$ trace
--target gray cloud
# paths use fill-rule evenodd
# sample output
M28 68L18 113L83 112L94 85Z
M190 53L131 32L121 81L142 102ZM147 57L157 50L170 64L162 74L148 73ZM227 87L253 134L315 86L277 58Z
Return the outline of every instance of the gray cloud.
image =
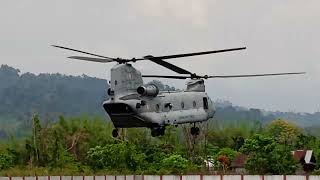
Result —
M149 54L160 55L244 46L248 47L247 51L219 54L199 57L171 60L171 62L200 74L237 74L296 71L308 71L307 75L301 76L222 80L210 80L206 81L208 93L214 98L223 98L231 101L235 104L274 110L287 110L312 112L320 109L320 83L320 52L318 46L320 41L319 0L297 1L299 0L269 1L262 1L246 0L242 1L220 0L199 0L195 1L181 0L157 0L113 1L98 0L94 1L76 0L3 0L0 7L0 63L11 65L20 69L24 72L29 71L37 73L42 72L57 72L78 75L83 73L103 78L109 78L108 71L113 64L104 65L87 62L69 61L65 57L74 53L51 48L49 44L59 44L94 52L110 56L139 57ZM145 74L175 74L150 62L140 62L135 65ZM165 80L166 83L177 85L182 88L185 82L174 80Z

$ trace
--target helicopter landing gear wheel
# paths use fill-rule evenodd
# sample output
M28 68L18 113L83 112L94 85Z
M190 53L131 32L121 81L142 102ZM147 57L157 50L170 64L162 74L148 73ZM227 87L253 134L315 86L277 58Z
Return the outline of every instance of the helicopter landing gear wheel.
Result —
M113 128L112 135L114 138L118 137L119 133L118 134L118 129L114 129Z
M165 133L165 127L160 127L156 128L152 128L151 130L151 133L152 137L163 136Z
M199 135L200 131L199 127L191 127L191 131L190 129L191 135L195 136Z
M160 129L159 127L159 135L162 136L165 134L165 127L161 127Z
M154 137L158 136L157 130L155 129L151 129L151 136Z

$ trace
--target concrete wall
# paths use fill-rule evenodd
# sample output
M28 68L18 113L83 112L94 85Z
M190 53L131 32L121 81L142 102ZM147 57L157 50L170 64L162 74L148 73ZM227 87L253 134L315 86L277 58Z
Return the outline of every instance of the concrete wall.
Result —
M108 175L106 176L47 176L25 177L0 177L0 180L320 180L320 176L313 176L293 175L181 175L183 176L177 175L165 175L161 176L147 175L128 175L112 176Z

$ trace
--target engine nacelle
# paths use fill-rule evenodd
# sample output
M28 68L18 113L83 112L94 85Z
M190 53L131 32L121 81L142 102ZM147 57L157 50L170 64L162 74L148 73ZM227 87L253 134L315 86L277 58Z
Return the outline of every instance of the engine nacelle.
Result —
M149 96L156 97L158 95L159 91L158 87L157 86L153 84L148 84L150 85L142 86L138 87L137 89L137 93L143 96Z

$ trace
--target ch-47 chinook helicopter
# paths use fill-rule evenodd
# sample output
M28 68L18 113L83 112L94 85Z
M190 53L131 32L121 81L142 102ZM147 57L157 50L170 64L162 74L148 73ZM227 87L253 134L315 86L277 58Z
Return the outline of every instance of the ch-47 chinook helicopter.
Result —
M148 55L141 58L124 59L120 58L113 58L61 46L52 45L55 47L77 52L89 55L94 57L75 56L67 57L73 59L91 61L102 63L116 62L117 63L111 70L111 74L110 87L107 92L110 98L103 102L103 107L110 117L113 123L115 128L112 133L113 137L118 137L118 128L144 127L151 128L151 136L160 136L165 134L165 127L168 125L175 125L189 123L194 125L190 128L191 135L198 135L200 130L195 123L206 121L214 116L215 112L214 104L205 91L204 79L213 78L231 78L248 77L271 76L302 74L305 72L291 72L283 73L261 74L234 75L222 76L198 75L163 60L168 59L185 57L240 50L246 49L246 47L192 53L161 56L156 56ZM184 91L159 91L159 88L153 84L144 85L142 77L181 79L189 79L186 84L187 86ZM162 75L143 75L136 69L132 66L131 62L141 61L148 60L171 70L181 75L174 76Z

